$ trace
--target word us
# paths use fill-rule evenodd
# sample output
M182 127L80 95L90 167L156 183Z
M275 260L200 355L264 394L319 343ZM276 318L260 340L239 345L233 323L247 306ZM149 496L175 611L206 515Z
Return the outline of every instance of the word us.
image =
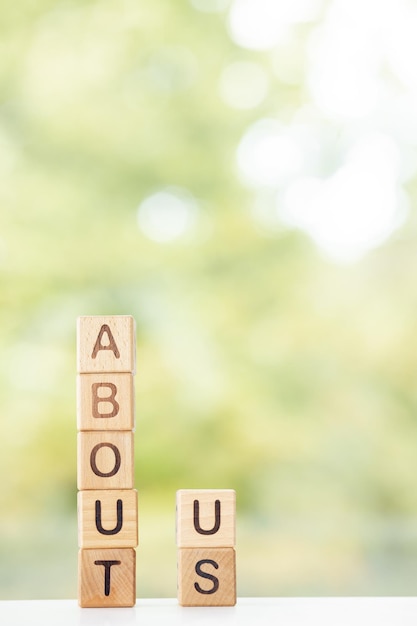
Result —
M135 324L132 316L85 316L77 319L77 417L78 439L77 467L78 505L78 543L79 547L78 574L78 599L81 607L132 607L136 601L136 548L138 544L138 515L137 492L134 488L134 420Z
M227 489L211 490L198 490L185 489L177 491L177 536L178 558L178 601L181 606L232 606L236 604L235 526L235 491Z

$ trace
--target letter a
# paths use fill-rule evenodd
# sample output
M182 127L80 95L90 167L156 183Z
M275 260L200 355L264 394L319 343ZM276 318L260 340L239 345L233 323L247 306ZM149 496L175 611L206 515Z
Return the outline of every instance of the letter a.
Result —
M111 331L108 325L104 323L101 327L95 344L93 350L91 357L94 359L96 358L97 354L100 350L111 350L114 354L116 358L120 358L120 353L117 346ZM105 332L108 338L108 344L104 346L101 342L102 337Z

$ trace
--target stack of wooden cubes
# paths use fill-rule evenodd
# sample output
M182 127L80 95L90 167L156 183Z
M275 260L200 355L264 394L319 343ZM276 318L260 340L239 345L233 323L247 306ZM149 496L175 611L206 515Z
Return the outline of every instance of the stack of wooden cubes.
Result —
M134 606L136 599L136 548L138 544L138 517L137 492L134 488L134 416L135 324L132 316L91 316L77 318L77 412L78 444L77 482L78 486L79 588L78 594L80 607L123 607Z
M236 604L235 524L236 514L236 500L235 491L230 489L204 490L183 489L177 492L177 536L178 558L178 601L181 606L232 606Z

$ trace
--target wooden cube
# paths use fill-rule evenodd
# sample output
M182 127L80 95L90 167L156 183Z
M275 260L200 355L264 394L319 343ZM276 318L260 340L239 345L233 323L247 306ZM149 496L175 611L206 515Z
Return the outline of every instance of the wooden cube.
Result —
M79 603L81 607L133 607L136 601L136 554L134 549L128 548L117 549L109 548L107 549L83 549L79 550L78 592Z
M235 525L236 495L234 490L228 489L212 490L208 489L198 490L185 489L177 491L177 547L235 547Z
M133 548L138 545L138 515L137 490L89 490L78 492L78 545L82 548L125 548L129 547Z
M231 548L180 548L178 552L178 600L180 605L185 606L234 606L236 602L236 577L235 550Z
M102 373L98 374L78 374L77 379L77 429L83 431L100 430L132 430L134 426L134 390L133 375L129 373Z
M135 372L135 324L133 316L84 316L77 319L77 369L79 373L120 372Z
M134 483L134 464L133 433L129 431L95 431L91 432L78 432L77 486L79 490L112 489L133 489Z

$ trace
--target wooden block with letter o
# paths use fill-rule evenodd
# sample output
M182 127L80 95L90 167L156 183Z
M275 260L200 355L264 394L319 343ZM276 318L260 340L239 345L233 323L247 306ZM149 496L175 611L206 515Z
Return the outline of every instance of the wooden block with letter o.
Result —
M78 432L78 470L77 482L79 490L100 489L133 489L134 481L134 464L133 433L129 431L96 431L92 432Z
M118 372L135 372L135 328L134 317L127 315L121 316L87 316L79 317L77 321L77 368L79 373Z
M80 607L133 607L136 599L136 555L134 548L124 548L118 549L109 548L105 549L83 549L79 550L78 595Z
M98 374L78 374L77 379L77 426L79 431L104 430L132 430L134 426L134 392L133 375L129 373L100 373Z
M118 548L136 547L138 543L138 517L137 490L86 490L78 492L78 530L79 536L78 545L82 548L103 548L107 547Z
M179 548L178 553L178 600L180 605L185 606L234 606L236 602L236 576L235 553L234 548Z
M203 489L199 490L184 489L177 491L177 547L235 547L235 540L236 493L231 489Z

